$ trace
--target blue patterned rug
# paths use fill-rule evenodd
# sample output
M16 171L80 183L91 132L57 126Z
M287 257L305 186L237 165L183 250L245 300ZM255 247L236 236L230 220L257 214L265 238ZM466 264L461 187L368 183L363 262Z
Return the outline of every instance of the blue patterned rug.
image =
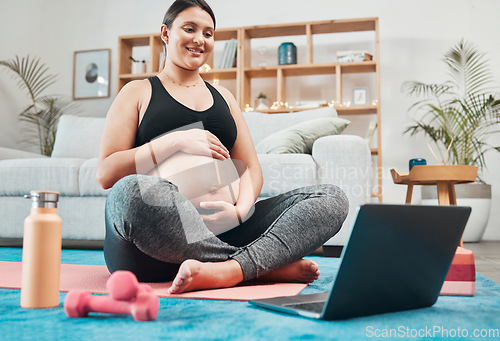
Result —
M330 322L301 318L259 309L245 302L160 298L160 312L155 322L137 322L130 316L95 314L88 318L69 319L64 312L62 306L66 293L61 293L61 307L51 309L31 310L19 308L20 290L0 289L0 340L150 340L364 340L368 339L451 340L500 340L500 284L477 274L477 291L475 297L440 297L434 307L341 321ZM327 291L339 264L339 260L334 258L308 257L319 263L322 274L320 279L305 289L304 294ZM62 263L104 265L103 251L62 250ZM22 250L15 248L0 248L0 261L21 261Z

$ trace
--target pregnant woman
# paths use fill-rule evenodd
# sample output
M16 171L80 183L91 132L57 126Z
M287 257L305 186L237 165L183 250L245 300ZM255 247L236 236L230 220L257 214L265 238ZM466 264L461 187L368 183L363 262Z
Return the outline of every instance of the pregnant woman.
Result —
M204 82L198 70L208 59L214 47L215 16L205 0L176 0L167 11L161 29L161 37L166 49L165 65L159 74L148 79L132 81L122 88L109 110L101 141L96 179L104 189L110 188L106 203L106 232L104 253L109 271L128 270L136 274L140 281L174 281L168 292L174 294L194 290L229 287L250 279L310 283L319 277L319 269L316 263L302 258L316 249L338 232L348 212L347 197L334 185L321 185L301 188L256 202L263 183L262 172L249 131L235 99L227 89Z

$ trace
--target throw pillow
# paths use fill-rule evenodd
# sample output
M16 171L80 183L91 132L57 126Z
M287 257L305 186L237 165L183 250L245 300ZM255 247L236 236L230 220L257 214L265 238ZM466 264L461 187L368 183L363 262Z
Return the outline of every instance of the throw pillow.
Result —
M257 153L262 154L308 153L312 153L312 146L317 139L324 136L341 134L351 121L336 117L330 118L323 118L306 121L275 133L263 139L256 147Z
M98 157L100 139L103 129L105 121L105 117L92 117L68 115L62 115L59 121L54 146L51 157L56 158L80 158L85 159L94 158Z

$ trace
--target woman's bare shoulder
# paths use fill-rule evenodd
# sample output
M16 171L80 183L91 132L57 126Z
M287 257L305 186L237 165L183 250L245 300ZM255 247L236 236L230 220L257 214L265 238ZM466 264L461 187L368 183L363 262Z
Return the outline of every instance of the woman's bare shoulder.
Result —
M107 115L107 121L109 122L109 126L120 127L124 124L128 124L132 126L137 126L139 117L139 112L143 102L147 98L147 94L151 92L151 88L147 79L143 80L133 80L124 85L117 95L110 108Z
M212 84L213 87L221 94L228 104L231 104L236 101L232 93L226 88L218 84Z
M131 81L124 85L117 95L110 109L110 113L116 111L122 115L126 112L130 112L130 115L125 116L136 115L144 110L141 110L149 101L151 94L151 87L150 83L147 78L142 80L135 80Z
M120 94L123 93L127 95L135 94L140 93L143 91L146 91L152 88L148 79L143 79L141 80L133 80L125 84L120 91Z

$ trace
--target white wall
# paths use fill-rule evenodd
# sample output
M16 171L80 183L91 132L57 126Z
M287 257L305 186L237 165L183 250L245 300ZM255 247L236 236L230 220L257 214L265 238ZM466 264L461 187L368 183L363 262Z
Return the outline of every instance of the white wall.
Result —
M493 0L423 0L419 1L399 0L318 0L314 1L292 0L269 1L265 0L244 1L240 0L211 0L210 3L216 14L218 27L231 27L266 24L367 17L379 17L380 26L382 130L382 143L384 178L383 194L385 203L402 203L405 196L405 187L392 184L389 171L392 167L406 172L408 158L422 157L433 161L424 138L411 138L401 133L410 122L407 109L413 101L401 93L401 83L410 80L418 80L426 82L438 82L444 80L445 72L441 59L444 53L462 37L470 40L489 55L496 80L500 81L500 38L497 25L497 14L500 10L500 2ZM9 1L3 0L0 15L0 59L7 59L16 55L40 56L52 70L60 75L59 82L49 90L53 93L72 95L73 51L78 50L112 48L112 74L111 95L116 91L116 77L117 37L121 35L156 32L159 28L165 11L172 1L151 0L142 2L127 0L39 0ZM0 146L31 148L19 143L19 128L17 122L17 114L26 103L7 72L0 72ZM493 207L485 238L500 240L500 181L498 174L500 163L499 154L491 154L487 156L488 169L484 177L493 187ZM82 114L92 116L104 116L112 102L112 98L78 101ZM499 136L491 144L500 145Z

